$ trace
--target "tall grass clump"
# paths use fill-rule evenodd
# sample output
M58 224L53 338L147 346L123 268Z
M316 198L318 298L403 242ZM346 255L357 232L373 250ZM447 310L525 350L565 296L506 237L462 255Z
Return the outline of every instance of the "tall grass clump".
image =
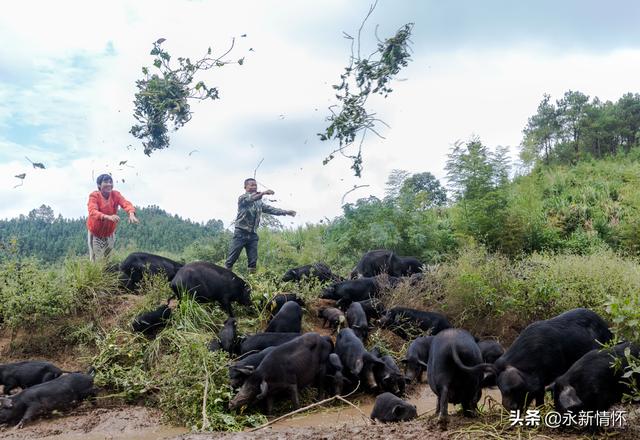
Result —
M243 316L239 324L239 331L247 333L264 330L271 315L271 311L268 306L270 301L279 293L294 293L305 302L303 321L303 331L313 331L311 323L317 319L317 312L316 307L321 291L329 282L321 282L314 278L305 278L298 282L293 281L285 282L280 281L284 273L280 268L273 269L259 266L256 274L248 274L244 279L251 285L253 302L256 314L251 316Z
M99 321L104 307L109 307L110 299L114 294L118 293L119 285L118 273L114 271L110 271L106 270L106 262L94 263L83 258L68 258L65 261L62 273L63 282L66 290L70 292L73 296L77 312L90 314L95 321Z
M87 340L87 332L100 325L113 294L117 292L117 274L106 272L104 265L91 263L77 258L68 258L62 267L43 266L37 260L29 258L21 259L4 259L0 264L0 314L3 326L11 331L12 339L21 329L30 351L48 349L56 345L67 343L71 340Z
M9 327L13 333L20 328L39 329L45 327L74 311L76 306L76 296L74 291L66 286L62 277L54 270L42 269L35 259L4 261L0 267L0 314L4 326Z
M240 414L227 412L227 404L234 394L228 383L228 364L230 360L227 353L222 351L210 352L207 348L208 343L219 330L226 317L217 305L197 303L185 294L176 306L166 327L152 340L131 333L128 329L114 328L97 342L98 352L90 362L97 369L96 383L105 388L111 397L119 397L128 402L144 403L160 408L166 421L182 425L198 431L221 430L240 430L247 426L256 426L264 422L264 417L258 413Z
M517 305L520 282L507 258L498 254L489 254L484 247L470 246L461 251L457 257L449 262L441 264L429 275L436 280L431 282L437 290L430 292L431 301L437 300L442 310L452 321L455 326L464 327L478 334L495 335L502 327L498 320L512 314Z
M634 321L631 316L640 287L640 267L635 260L624 258L609 250L600 250L588 255L541 253L535 253L517 260L510 260L503 256L487 252L485 248L477 246L469 246L448 262L440 265L428 273L422 286L413 289L421 298L423 307L442 311L449 317L454 325L469 329L479 335L506 335L512 337L533 321L550 318L573 308L584 307L592 309L611 322L615 322L614 310L626 316L622 320L635 329ZM408 289L405 297L413 291ZM413 304L419 305L415 298Z
M94 346L96 335L118 310L115 306L122 302L114 295L118 293L118 273L108 271L105 263L91 263L86 259L70 256L59 264L44 263L33 258L20 258L16 253L0 255L0 325L10 338L9 352L41 356L56 356L71 350L76 355L76 359L86 354L86 350Z
M613 298L621 299L633 297L640 288L640 267L635 260L623 258L609 250L600 250L588 255L562 254L533 254L519 264L519 275L524 281L524 298L528 301L521 306L531 306L533 318L542 319L576 307L584 307L592 309L607 318L606 304Z

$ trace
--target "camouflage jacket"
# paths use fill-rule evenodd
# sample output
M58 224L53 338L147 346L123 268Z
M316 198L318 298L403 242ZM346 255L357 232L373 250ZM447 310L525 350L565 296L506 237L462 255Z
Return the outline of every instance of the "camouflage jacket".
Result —
M274 215L286 215L288 211L273 207L263 202L262 199L256 200L250 200L253 194L249 193L245 193L238 198L238 211L235 223L235 228L248 232L255 232L258 228L262 212Z

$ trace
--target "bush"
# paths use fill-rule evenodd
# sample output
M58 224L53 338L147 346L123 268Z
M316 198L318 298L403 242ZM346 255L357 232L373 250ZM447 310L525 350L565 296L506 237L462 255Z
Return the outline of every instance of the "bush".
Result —
M610 295L606 303L606 310L613 324L613 330L619 338L640 344L640 292L636 291L627 295L614 296Z
M91 364L96 370L95 382L97 386L107 388L128 402L136 402L146 397L153 387L153 383L148 373L145 361L145 357L147 342L143 336L134 334L116 327L104 336L98 336L96 343L98 354L92 358Z
M112 393L111 397L119 396L129 402L145 401L161 408L167 421L183 425L195 430L240 430L246 426L257 426L265 421L261 414L233 414L228 412L227 405L233 394L228 382L228 355L224 352L209 352L206 345L218 331L226 316L217 306L200 304L184 297L174 311L168 325L151 341L122 329L114 329L99 339L97 345L98 351L91 363L97 369L96 384L105 387Z
M232 234L228 232L222 232L211 237L204 238L196 241L184 249L184 257L186 262L199 261L205 261L216 264L223 264L228 252L231 240Z
M5 325L15 331L19 328L40 328L73 312L76 305L76 297L75 292L65 286L61 277L54 270L41 270L36 260L32 259L26 259L21 261L10 261L3 263L0 267L0 314Z
M570 309L584 307L592 309L610 321L614 321L615 315L607 312L607 303L612 310L633 310L634 302L640 287L640 273L638 265L635 261L622 258L607 249L589 255L559 254L535 254L513 262L497 254L490 254L482 247L472 246L466 248L448 263L440 265L427 276L428 288L421 293L423 307L440 309L452 319L453 324L481 334L512 337L532 321L550 318ZM634 322L630 315L624 315L623 321L634 327Z
M611 296L607 302L606 309L613 323L613 330L618 340L627 340L640 345L640 293L637 291L627 296L625 295L619 297ZM623 376L629 383L631 387L631 392L625 399L636 402L640 402L640 383L633 378L640 376L640 359L631 357L627 353L629 364Z

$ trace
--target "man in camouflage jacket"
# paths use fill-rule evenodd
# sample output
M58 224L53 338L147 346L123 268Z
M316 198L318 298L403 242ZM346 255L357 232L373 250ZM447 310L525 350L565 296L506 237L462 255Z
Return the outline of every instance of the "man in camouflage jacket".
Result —
M275 191L269 190L261 192L257 192L257 182L254 178L249 178L244 181L245 194L241 195L238 200L238 213L235 222L235 229L228 256L225 264L226 268L231 270L244 247L247 255L249 272L255 272L258 256L258 236L256 232L258 228L262 212L274 215L286 215L295 216L297 212L290 210L283 210L268 205L261 200L264 195L273 195Z

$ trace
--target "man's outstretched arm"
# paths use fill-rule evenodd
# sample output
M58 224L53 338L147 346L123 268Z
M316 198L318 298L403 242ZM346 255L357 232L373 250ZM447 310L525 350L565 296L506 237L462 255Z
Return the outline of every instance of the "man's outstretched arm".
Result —
M240 197L240 203L241 205L254 202L261 199L265 195L273 195L275 191L269 190L267 190L262 192L258 192L251 194L248 193L241 196Z
M269 205L263 203L262 207L262 211L267 214L283 216L284 215L294 216L296 215L296 211L290 210L285 210L273 207Z

